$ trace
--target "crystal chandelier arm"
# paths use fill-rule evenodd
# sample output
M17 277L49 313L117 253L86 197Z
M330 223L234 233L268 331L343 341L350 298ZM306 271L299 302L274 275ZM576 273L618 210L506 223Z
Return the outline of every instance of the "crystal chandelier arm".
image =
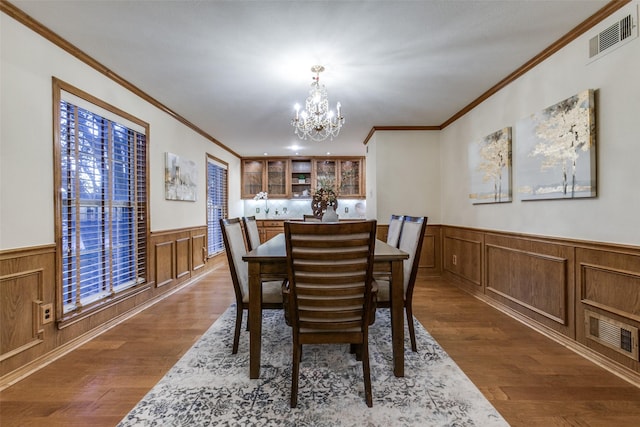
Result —
M295 116L290 123L294 128L294 133L301 139L305 139L310 138L315 141L320 141L331 138L337 137L344 122L344 118L341 111L341 104L337 102L337 112L336 116L329 108L327 91L325 86L319 84L319 73L324 71L324 67L317 65L310 70L317 74L313 79L308 97L305 103L305 109L301 111L298 104L295 105Z

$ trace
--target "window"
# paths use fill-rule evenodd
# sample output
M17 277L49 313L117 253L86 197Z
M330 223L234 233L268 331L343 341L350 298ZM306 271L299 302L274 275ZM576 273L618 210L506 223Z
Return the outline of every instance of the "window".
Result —
M57 250L60 262L62 314L74 313L86 306L106 299L146 281L147 233L147 157L146 128L108 111L108 107L102 103L100 107L61 90L57 111L59 119L56 153L60 167L55 179L60 191L57 201L57 240L61 246Z
M224 247L222 233L220 225L220 219L227 218L228 214L227 203L227 164L215 159L208 155L207 162L207 217L208 239L208 255L211 256L217 253L224 251Z

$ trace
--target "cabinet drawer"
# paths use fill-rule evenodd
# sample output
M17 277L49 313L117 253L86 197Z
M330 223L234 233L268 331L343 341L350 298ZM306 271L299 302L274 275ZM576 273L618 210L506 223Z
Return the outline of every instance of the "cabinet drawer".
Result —
M263 220L261 225L263 226L261 227L284 227L284 221L282 220Z

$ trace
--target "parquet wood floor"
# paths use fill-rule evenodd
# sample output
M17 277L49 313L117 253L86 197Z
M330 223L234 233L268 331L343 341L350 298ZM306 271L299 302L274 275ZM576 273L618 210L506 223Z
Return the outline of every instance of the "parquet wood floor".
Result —
M512 426L640 426L640 390L612 374L444 281L419 279L414 298L414 314ZM115 327L0 393L0 426L115 426L234 300L228 270L224 267L208 274L200 280Z

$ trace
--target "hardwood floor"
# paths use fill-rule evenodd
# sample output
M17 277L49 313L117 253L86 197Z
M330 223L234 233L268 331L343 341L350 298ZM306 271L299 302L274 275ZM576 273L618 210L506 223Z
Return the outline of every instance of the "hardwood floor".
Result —
M640 426L640 390L610 373L444 281L419 280L414 298L414 314L512 426ZM2 426L115 426L234 300L228 270L224 268L212 272L200 280L108 331L81 347L0 393L0 422Z

